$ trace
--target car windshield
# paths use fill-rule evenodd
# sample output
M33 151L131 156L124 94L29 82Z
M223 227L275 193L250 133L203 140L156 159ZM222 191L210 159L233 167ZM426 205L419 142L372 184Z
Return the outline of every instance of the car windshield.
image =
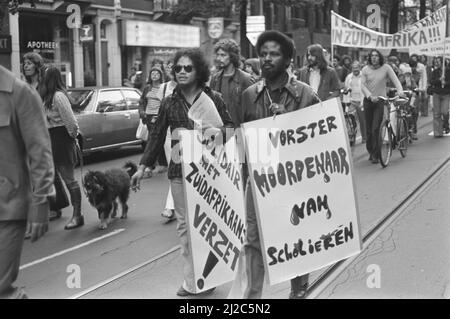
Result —
M78 113L85 110L86 108L89 104L92 99L94 92L95 91L88 89L84 90L69 90L68 93L69 98L72 105L72 108L74 112Z

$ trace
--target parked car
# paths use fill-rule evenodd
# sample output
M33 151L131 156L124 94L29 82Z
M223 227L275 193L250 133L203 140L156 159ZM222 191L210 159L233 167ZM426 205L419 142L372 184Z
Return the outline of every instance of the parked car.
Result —
M72 88L67 91L72 104L72 108L78 121L80 129L79 142L84 155L98 151L107 150L129 145L142 145L142 141L136 138L136 132L139 122L138 106L141 92L135 88L121 87L85 87L81 88Z

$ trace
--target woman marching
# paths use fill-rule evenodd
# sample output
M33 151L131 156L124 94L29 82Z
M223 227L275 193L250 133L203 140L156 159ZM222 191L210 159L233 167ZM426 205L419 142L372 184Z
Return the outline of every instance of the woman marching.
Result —
M70 230L84 225L84 218L81 212L81 192L80 187L74 176L74 169L77 160L76 141L79 127L71 107L62 78L60 71L54 67L49 67L45 73L42 83L42 96L44 104L44 110L47 120L47 125L49 130L51 141L55 169L55 173L60 175L69 191L72 207L73 205L73 216L64 229Z

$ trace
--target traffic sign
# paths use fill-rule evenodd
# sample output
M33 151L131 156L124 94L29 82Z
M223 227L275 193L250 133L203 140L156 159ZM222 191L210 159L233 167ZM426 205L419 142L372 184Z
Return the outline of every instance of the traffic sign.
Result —
M255 46L256 44L257 39L260 34L265 31L265 16L248 16L246 22L246 28L247 32L246 35L252 45Z

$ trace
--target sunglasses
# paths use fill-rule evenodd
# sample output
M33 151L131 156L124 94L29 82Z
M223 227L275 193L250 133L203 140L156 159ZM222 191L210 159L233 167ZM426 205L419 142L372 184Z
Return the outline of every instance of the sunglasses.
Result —
M183 68L187 73L189 73L193 71L193 66L191 65L177 65L173 67L173 68L176 73L180 73Z

